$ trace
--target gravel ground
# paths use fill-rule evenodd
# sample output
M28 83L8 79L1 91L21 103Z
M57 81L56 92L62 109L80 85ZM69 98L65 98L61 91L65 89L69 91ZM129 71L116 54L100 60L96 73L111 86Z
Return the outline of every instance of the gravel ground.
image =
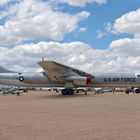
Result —
M0 95L0 140L140 140L140 95L133 94L129 95L121 94L114 94L92 95L94 94L84 95L64 96L53 94L49 94L42 92L38 92L30 93L26 93L20 96L10 95L4 96Z

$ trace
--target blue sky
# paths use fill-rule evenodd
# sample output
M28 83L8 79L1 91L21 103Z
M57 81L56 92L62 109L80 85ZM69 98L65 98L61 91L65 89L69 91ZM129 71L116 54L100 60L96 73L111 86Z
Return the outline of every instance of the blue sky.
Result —
M116 19L127 13L131 11L137 10L140 6L140 2L137 0L128 0L124 1L120 0L107 0L109 1L105 4L101 5L94 3L92 4L88 4L86 7L82 8L82 9L82 10L89 11L91 15L90 14L89 18L79 25L86 27L87 27L87 32L85 32L75 35L75 33L68 35L65 37L64 41L70 41L68 40L74 41L79 40L87 43L91 45L92 47L97 48L103 49L107 48L112 41L121 38L129 37L131 38L134 36L130 34L120 34L116 35L109 33L106 34L103 38L99 39L97 39L97 30L101 30L102 32L106 32L105 28L105 24L109 22L110 22L113 24L115 20ZM81 9L81 8L78 8L66 6L68 7L64 8L66 12L79 12Z
M131 38L134 36L133 35L125 33L126 34L121 34L115 35L117 34L108 33L105 28L105 23L106 25L109 21L112 24L114 24L115 19L116 19L122 16L122 15L131 11L137 10L140 6L140 4L138 0L129 0L125 1L119 0L108 0L107 3L100 5L97 3L89 3L84 7L77 7L62 3L61 3L58 5L57 6L58 11L60 11L66 13L75 14L82 11L86 11L90 13L90 15L87 19L82 22L79 23L79 27L83 27L87 29L85 32L80 32L80 33L76 31L65 35L65 36L62 41L61 39L59 42L66 42L79 41L84 42L88 44L92 47L94 48L103 49L108 48L109 44L114 40L121 38L129 37ZM101 31L101 32L105 33L105 35L99 39L97 37L97 31ZM3 5L1 6L0 7L1 13L5 11L5 9L9 9L7 5ZM34 40L26 40L23 42L38 42L41 40L36 40L32 39ZM8 3L8 5L10 5L14 4L18 1L14 0L13 0ZM6 18L4 18L0 20L0 24L4 24ZM8 47L12 47L11 43L5 46ZM47 41L51 41L51 39L47 39ZM49 2L46 0L44 0L44 2Z
M0 60L0 65L18 70L31 71L38 71L37 62L43 57L49 60L55 60L61 63L89 71L93 72L100 71L107 68L107 71L139 71L140 67L140 2L137 0L91 0L0 0L0 49L1 53Z

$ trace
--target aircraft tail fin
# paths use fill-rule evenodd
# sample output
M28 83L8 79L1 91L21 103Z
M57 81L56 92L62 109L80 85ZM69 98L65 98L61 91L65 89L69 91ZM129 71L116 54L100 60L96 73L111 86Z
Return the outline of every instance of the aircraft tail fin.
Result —
M0 66L0 73L15 73L15 72L7 69Z

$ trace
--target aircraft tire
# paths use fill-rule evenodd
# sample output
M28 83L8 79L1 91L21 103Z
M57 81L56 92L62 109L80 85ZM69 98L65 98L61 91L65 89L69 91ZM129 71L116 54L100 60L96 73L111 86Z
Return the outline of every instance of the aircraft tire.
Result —
M63 94L61 95L67 95L68 91L67 93L67 89L62 89L61 93Z
M139 94L140 93L140 89L136 89L135 92L135 93Z
M74 94L74 90L72 89L68 89L68 95L73 95Z
M129 94L129 92L131 91L127 90L126 89L125 94Z
M74 94L74 90L73 89L69 89L65 88L66 89L62 89L61 93L63 94L61 95L73 95Z

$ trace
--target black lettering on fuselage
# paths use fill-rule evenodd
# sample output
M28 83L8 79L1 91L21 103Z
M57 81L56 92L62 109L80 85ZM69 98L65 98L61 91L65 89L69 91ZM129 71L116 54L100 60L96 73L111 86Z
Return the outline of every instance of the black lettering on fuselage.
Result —
M119 78L117 77L118 78L112 77L114 78L108 77L106 78L104 78L104 82L119 82L124 83L122 82L127 83L125 82L131 83L135 83L136 82L136 78L124 77Z

